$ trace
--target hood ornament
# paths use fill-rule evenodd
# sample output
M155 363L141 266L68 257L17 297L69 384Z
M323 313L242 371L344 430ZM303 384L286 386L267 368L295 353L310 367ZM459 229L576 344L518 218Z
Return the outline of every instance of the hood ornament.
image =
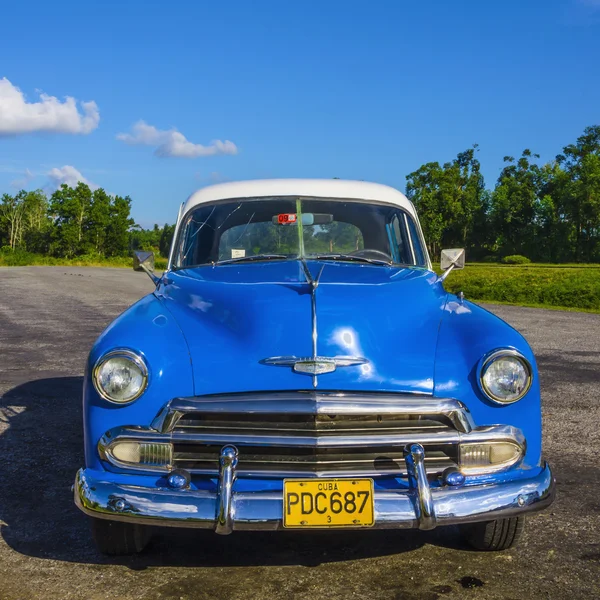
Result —
M335 371L337 367L342 367L360 365L368 363L367 359L361 357L349 356L323 357L318 356L314 357L300 358L293 356L280 356L262 359L261 364L277 366L285 366L292 367L294 372L316 376L317 375L329 373Z

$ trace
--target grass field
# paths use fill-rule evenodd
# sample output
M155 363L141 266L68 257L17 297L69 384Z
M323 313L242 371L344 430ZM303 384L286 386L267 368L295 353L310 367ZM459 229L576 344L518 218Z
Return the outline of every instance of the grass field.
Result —
M131 257L118 257L106 258L95 255L85 255L70 259L52 257L20 251L0 252L0 266L76 266L111 267L132 268L133 262ZM160 257L155 257L155 266L157 270L164 270L167 265L167 259Z
M464 270L451 273L445 282L446 290L456 293L462 290L468 300L524 305L528 306L600 312L600 265L553 265L535 264L514 266L493 264L468 264Z
M540 264L516 265L507 265L491 263L470 263L465 269L451 273L445 282L446 290L456 293L462 290L468 300L571 310L581 310L600 313L600 265L565 264L557 265ZM0 266L52 265L59 266L100 266L132 268L132 258L118 258L104 259L97 256L82 256L75 259L61 259L22 252L1 252L0 257ZM166 269L167 259L156 257L156 270ZM438 273L440 265L434 265Z

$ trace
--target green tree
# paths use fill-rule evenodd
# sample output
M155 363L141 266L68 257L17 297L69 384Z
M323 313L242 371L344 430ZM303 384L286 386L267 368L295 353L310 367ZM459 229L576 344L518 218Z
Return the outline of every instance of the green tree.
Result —
M406 192L417 208L431 255L436 256L442 247L463 246L480 255L484 252L487 232L486 221L486 214L489 197L485 189L484 180L480 172L480 164L475 156L478 146L474 147L458 154L454 160L441 166L438 162L427 163L407 176Z
M174 234L175 229L175 225L171 225L165 224L161 232L159 242L159 248L160 254L164 257L168 257Z
M414 203L419 215L424 235L431 255L436 256L441 249L443 236L447 221L450 216L441 190L444 173L438 162L430 162L422 166L417 170L406 176L407 181L406 192L409 199Z
M25 221L25 199L26 193L21 191L14 196L7 194L3 194L0 204L0 226L3 232L3 245L7 245L13 250L19 246L22 240Z
M27 251L38 253L47 253L49 249L51 231L52 223L49 217L48 212L49 207L48 200L45 194L42 190L37 190L26 192L24 199L24 246Z
M93 252L104 255L106 251L106 238L110 220L110 212L111 198L101 187L92 193L91 201L85 222L84 249L87 252Z
M529 258L542 262L562 262L574 260L573 251L574 247L572 229L567 212L565 203L566 195L565 190L569 183L569 176L556 161L543 166L540 171L540 188L537 201L536 217L535 248Z
M131 199L129 196L123 197L119 196L115 196L110 203L109 214L109 223L106 231L105 252L107 256L127 256L129 249L129 243L130 231L134 224L134 220L130 217L131 205Z
M600 260L600 125L585 128L583 135L578 138L575 144L568 145L563 150L563 154L557 157L557 161L568 175L566 184L562 186L562 204L573 231L574 239L573 258L578 261Z
M541 187L541 173L538 165L529 160L540 157L526 149L517 161L512 157L508 156L504 157L505 166L501 173L491 198L491 211L490 220L495 239L495 247L501 256L519 254L531 257L535 252L535 233L538 210L538 200Z
M50 211L54 221L53 242L52 246L55 254L59 256L72 257L85 251L85 230L92 202L92 192L86 184L79 182L74 189L64 184L52 194L50 201Z

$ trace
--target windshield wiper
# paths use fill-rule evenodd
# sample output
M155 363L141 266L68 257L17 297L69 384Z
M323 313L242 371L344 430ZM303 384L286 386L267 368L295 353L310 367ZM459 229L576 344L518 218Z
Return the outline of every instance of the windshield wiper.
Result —
M258 254L256 255L248 256L229 259L217 261L212 264L216 265L220 265L233 263L240 262L247 262L265 260L286 260L290 258L289 256L282 254Z
M380 259L376 259L365 257L346 254L316 254L312 255L309 255L305 258L309 259L324 260L335 260L348 261L363 262L371 264L380 265L384 265L389 266L393 264L392 261L387 261Z

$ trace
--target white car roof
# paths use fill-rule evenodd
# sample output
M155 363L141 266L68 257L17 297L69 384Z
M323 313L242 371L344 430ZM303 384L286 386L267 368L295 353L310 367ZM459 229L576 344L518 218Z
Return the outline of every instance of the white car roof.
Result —
M236 198L266 197L277 196L291 196L337 198L373 200L396 205L404 209L412 215L416 216L414 207L404 194L393 188L382 184L361 181L330 179L267 179L222 183L203 188L193 193L183 205L180 215L186 214L191 207L208 202Z

